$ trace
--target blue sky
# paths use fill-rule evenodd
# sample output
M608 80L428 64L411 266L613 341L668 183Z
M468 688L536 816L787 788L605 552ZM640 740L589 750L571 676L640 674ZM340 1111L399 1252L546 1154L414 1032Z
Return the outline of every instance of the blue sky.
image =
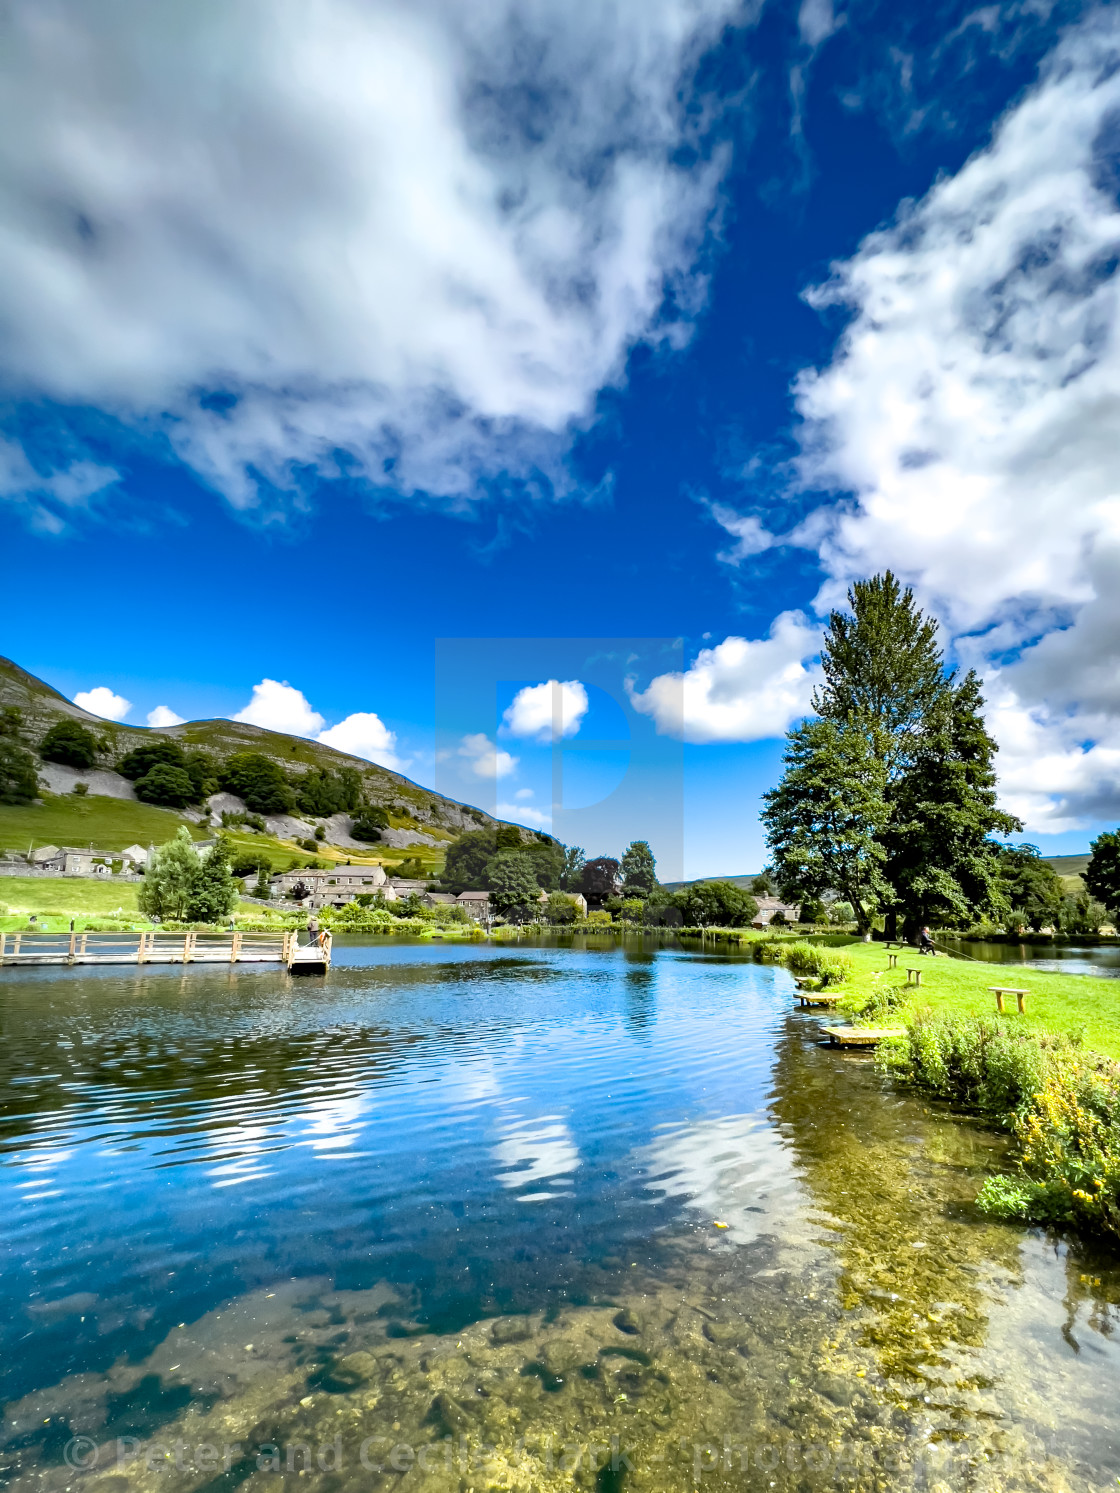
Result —
M0 169L7 205L0 255L4 435L0 463L9 598L0 648L65 692L140 724L160 705L184 718L237 714L349 745L442 790L550 824L556 750L566 766L556 829L599 854L648 833L668 873L712 874L760 867L759 795L777 777L782 732L808 708L822 619L852 579L892 565L940 619L951 658L984 674L1007 801L1047 851L1076 850L1119 815L1120 357L1115 271L1120 251L1120 24L1115 10L1068 4L921 5L622 0L613 7L510 0L486 8L364 0L151 6L63 0L52 11L17 3L5 54ZM559 736L516 715L515 696L552 678L585 690L563 696ZM463 694L438 657L487 682Z

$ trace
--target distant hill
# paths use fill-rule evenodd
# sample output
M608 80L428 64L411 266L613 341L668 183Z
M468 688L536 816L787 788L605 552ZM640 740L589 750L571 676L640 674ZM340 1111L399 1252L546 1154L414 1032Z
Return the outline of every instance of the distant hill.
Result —
M721 876L710 876L698 878L693 881L679 881L662 883L666 890L673 892L683 889L688 886L717 881L730 883L745 890L749 890L752 883L761 872Z
M109 722L84 710L9 659L0 657L0 707L15 706L21 711L20 741L35 752L49 728L61 719L74 719L86 725L104 745L96 767L109 773L132 748L153 738L168 737L188 746L206 750L219 759L240 751L254 750L274 760L290 773L316 768L357 770L362 776L365 796L370 803L386 808L393 822L432 830L445 842L466 830L500 823L482 809L451 800L414 782L403 775L321 743L225 719L195 721L167 728L152 728ZM29 809L20 809L21 827ZM122 785L130 800L132 790ZM77 844L89 837L77 835Z
M1044 857L1045 862L1052 867L1058 875L1063 877L1074 876L1083 876L1088 867L1091 857L1089 851L1085 853L1059 856Z

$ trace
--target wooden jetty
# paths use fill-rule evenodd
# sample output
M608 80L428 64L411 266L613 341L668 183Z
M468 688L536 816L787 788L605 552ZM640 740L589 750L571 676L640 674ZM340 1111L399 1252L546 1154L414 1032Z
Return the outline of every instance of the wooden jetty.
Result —
M0 966L71 965L101 964L278 963L293 967L293 956L298 952L296 932L170 932L157 929L135 933L112 932L50 933L20 931L0 934ZM326 934L326 962L329 967L329 934Z
M320 933L312 943L301 947L294 942L288 953L287 964L289 972L293 975L325 975L330 969L332 936L328 930Z
M902 1028L867 1028L851 1026L827 1026L822 1029L827 1035L831 1045L847 1047L873 1047L885 1038L905 1036Z
M795 994L798 1004L803 1007L830 1007L835 1005L843 999L843 995L839 993L823 991L813 991L802 989Z

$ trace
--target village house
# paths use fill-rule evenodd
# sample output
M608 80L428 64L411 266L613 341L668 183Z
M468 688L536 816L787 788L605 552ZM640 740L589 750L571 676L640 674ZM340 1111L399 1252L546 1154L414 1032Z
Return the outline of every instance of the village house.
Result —
M472 919L480 922L486 920L490 914L490 902L489 893L484 891L464 891L455 898L456 904L464 908Z
M800 904L787 904L775 897L760 896L755 899L758 905L758 910L752 921L752 926L756 928L764 928L770 924L779 912L788 924L796 923L800 917Z

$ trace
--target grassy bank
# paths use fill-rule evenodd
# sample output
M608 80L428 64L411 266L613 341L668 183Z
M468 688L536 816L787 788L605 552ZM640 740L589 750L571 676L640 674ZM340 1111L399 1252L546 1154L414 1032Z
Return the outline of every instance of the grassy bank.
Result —
M887 951L882 944L844 943L842 953L851 961L852 973L844 982L845 1008L858 1020L864 1012L872 1016L887 1011L905 1022L921 1010L930 1010L939 1016L992 1017L1012 1031L1034 1034L1053 1033L1073 1036L1098 1053L1120 1060L1120 979L1044 972L1010 964L990 964L939 956L935 958L917 956L916 951L899 951L899 968L888 971ZM997 1018L995 998L988 987L998 985L1028 989L1025 1014L1017 1013L1013 997L1007 1003L1013 1008ZM922 969L922 987L907 988L906 965Z

